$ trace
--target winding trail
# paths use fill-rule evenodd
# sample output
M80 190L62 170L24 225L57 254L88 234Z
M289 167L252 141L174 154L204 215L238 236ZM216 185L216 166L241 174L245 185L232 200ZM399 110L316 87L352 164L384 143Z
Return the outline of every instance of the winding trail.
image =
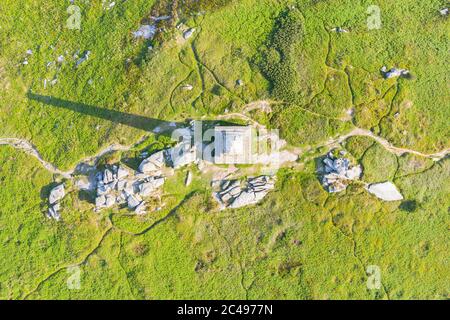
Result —
M68 179L72 178L77 168L78 164L72 169L67 171L63 171L59 169L51 163L45 160L34 145L28 141L24 139L14 138L0 138L0 145L7 145L24 152L31 156L35 157L48 171L54 174L58 174ZM98 153L94 156L88 157L79 162L84 163L96 162L100 158L106 154L116 151L127 151L131 149L135 145L127 146L117 144L113 144L103 149Z
M63 171L59 169L53 164L45 160L35 146L30 142L24 139L14 138L0 138L0 145L7 145L24 152L31 156L35 157L49 172L60 175L68 179L72 178L79 164L84 163L94 163L106 154L117 151L128 151L146 139L147 134L136 143L131 145L112 144L99 151L96 155L84 158L72 169L67 171ZM389 151L397 155L401 155L406 153L410 153L422 157L429 158L435 161L439 161L445 157L450 153L450 148L431 154L426 154L412 149L397 147L393 145L386 139L376 135L369 130L356 127L348 133L337 137L315 146L316 148L321 147L331 147L344 141L350 137L355 136L364 136L371 137ZM217 119L225 119L238 118L246 121L258 128L265 128L260 124L245 114L239 113L231 113L218 116ZM256 101L251 104L256 104Z

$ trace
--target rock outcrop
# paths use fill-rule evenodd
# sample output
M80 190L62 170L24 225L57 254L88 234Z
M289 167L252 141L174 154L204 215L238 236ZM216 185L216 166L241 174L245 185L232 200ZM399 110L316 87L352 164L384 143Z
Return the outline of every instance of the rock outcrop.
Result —
M60 203L62 199L63 199L65 195L65 191L64 184L60 184L54 188L50 191L49 200L49 208L47 213L47 217L59 221L61 217L59 212L61 208Z
M337 158L330 152L323 160L323 166L319 168L319 172L323 175L322 179L322 183L325 188L331 193L338 192L345 190L350 181L359 179L361 175L362 171L361 167L358 165L353 166L348 158Z
M264 198L270 190L274 189L275 177L269 176L261 176L247 179L244 183L238 180L223 180L220 184L220 190L213 193L213 197L219 204L221 210L227 208L232 208L234 209L243 207L249 205L256 204Z
M58 202L64 198L65 194L64 184L61 184L57 186L50 191L49 199L49 203L52 204Z
M133 36L136 38L141 38L146 40L151 39L155 36L157 30L155 25L141 25L139 29L137 31L133 32Z

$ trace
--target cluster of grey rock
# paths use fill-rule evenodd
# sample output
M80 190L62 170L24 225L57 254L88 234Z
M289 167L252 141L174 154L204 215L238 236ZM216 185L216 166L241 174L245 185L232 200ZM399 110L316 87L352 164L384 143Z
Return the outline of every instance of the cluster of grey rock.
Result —
M323 186L331 193L341 192L345 190L350 181L360 179L362 172L361 165L356 165L352 166L350 160L346 158L336 158L331 151L329 152L322 162L322 166L319 167L319 174L323 174L322 181ZM392 182L383 182L381 183L366 184L365 188L367 191L383 201L396 201L401 200L404 198ZM345 152L341 151L340 155L345 155Z
M325 188L331 193L338 192L345 190L348 184L352 180L356 180L360 178L362 171L361 167L358 165L352 166L350 160L346 158L336 158L330 151L327 156L323 160L323 167L318 169L323 173L322 183Z
M139 29L133 33L134 38L138 39L139 38L146 39L144 40L152 39L155 35L157 31L157 29L155 25L141 25Z
M405 69L390 68L392 69L388 70L386 66L381 67L381 71L383 75L386 79L400 77L400 76L405 77L409 76L410 74L409 70Z
M61 216L59 212L61 207L60 204L61 200L63 199L65 195L65 191L64 184L60 184L52 189L50 192L49 199L49 208L47 213L47 217L55 220L58 221L60 220Z
M138 214L144 214L146 209L146 204L143 198L150 196L165 183L165 178L159 174L149 175L142 173L132 173L121 166L112 166L111 168L107 168L103 171L96 174L96 200L95 198L96 211L116 205L121 205L126 203L128 208Z
M258 177L246 179L245 184L238 180L223 180L218 183L219 191L213 193L213 197L220 204L220 209L231 208L233 209L257 203L265 197L270 190L274 189L275 178L271 176L259 176Z

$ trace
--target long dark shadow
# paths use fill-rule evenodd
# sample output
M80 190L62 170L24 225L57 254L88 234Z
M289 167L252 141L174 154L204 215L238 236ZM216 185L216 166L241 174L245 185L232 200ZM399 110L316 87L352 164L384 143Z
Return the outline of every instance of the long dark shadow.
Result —
M83 114L107 120L113 122L118 123L146 131L153 131L157 128L159 128L158 133L166 135L178 127L182 127L183 123L175 123L147 117L99 107L91 105L61 99L50 96L45 96L28 92L27 97L31 100L37 101L41 103L77 112Z

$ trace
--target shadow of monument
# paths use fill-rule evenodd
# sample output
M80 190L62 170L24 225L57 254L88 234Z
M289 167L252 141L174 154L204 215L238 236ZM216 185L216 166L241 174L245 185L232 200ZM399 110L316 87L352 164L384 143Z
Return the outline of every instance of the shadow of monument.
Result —
M27 94L28 99L56 107L80 113L86 115L95 117L135 128L146 131L152 131L159 134L170 136L171 131L186 125L183 123L179 123L171 122L123 112L99 107L82 103L70 101L49 96L45 96L29 92Z

